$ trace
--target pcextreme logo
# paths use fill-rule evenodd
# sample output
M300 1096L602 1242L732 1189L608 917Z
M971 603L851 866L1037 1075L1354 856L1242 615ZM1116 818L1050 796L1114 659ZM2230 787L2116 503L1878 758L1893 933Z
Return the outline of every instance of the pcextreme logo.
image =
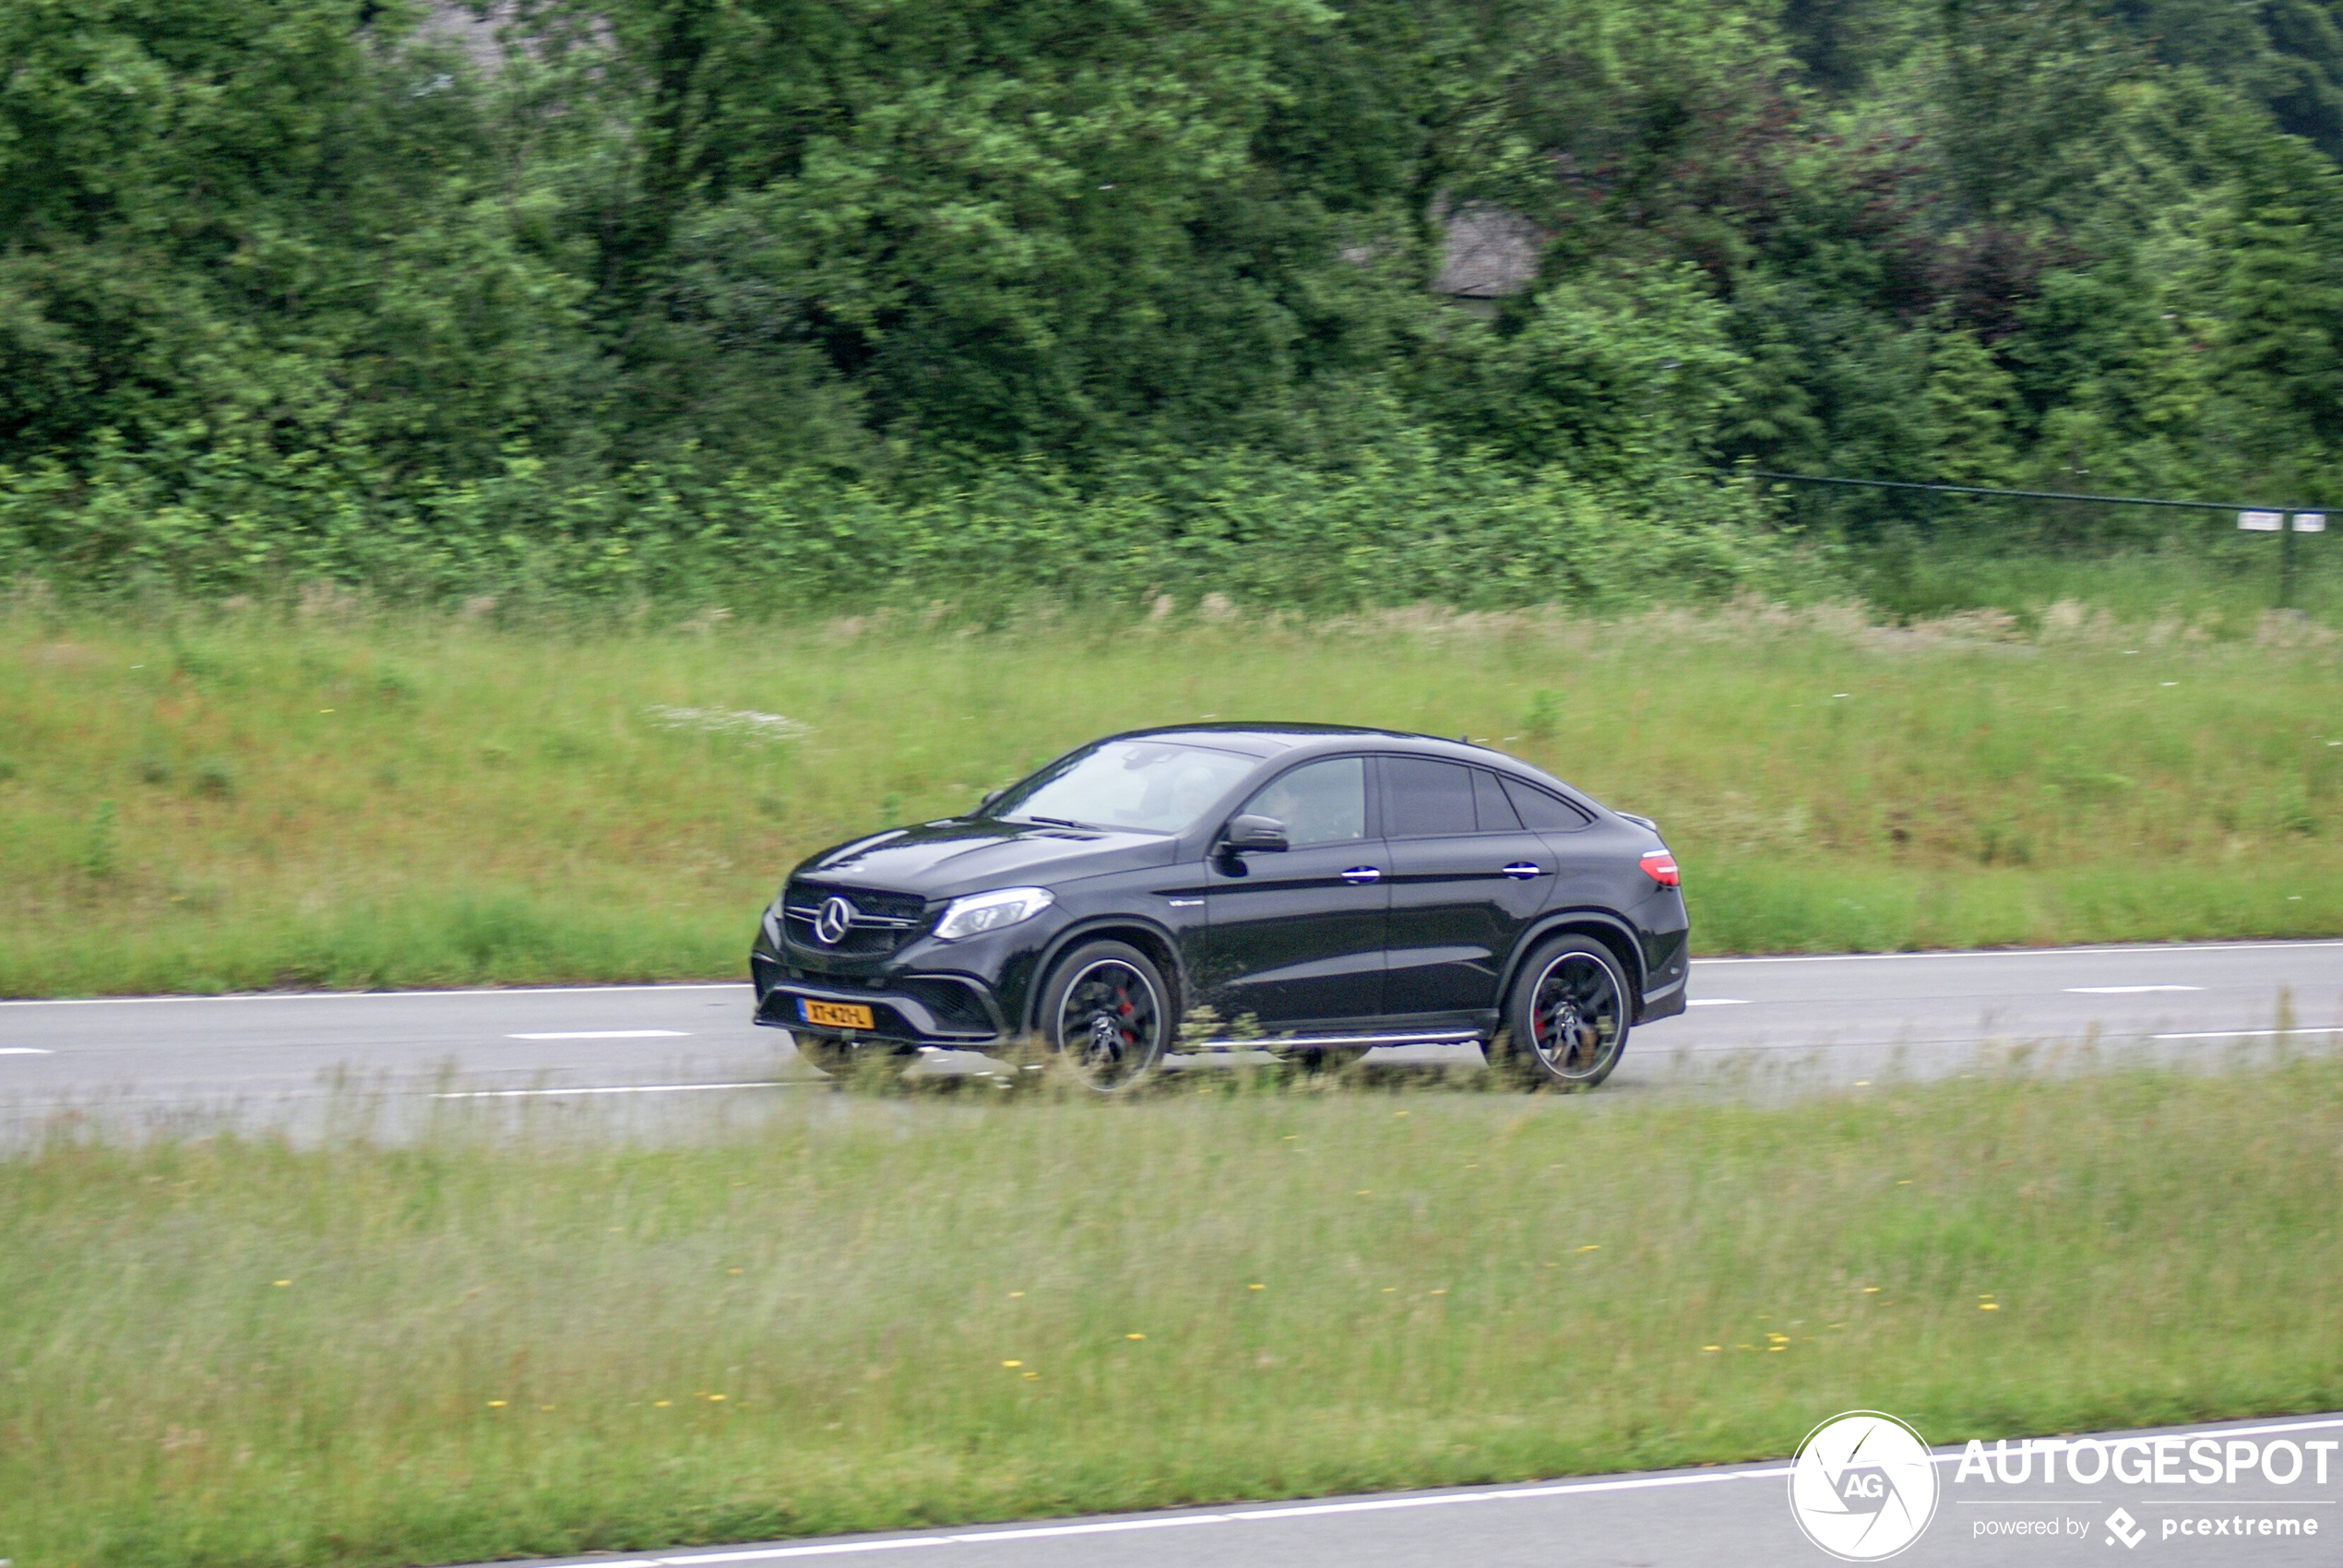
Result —
M1939 1478L1926 1443L1917 1431L1897 1418L1874 1411L1851 1411L1822 1422L1802 1441L1791 1468L1789 1485L1790 1510L1802 1533L1820 1550L1844 1562L1871 1562L1892 1557L1914 1542L1933 1520L1939 1500Z

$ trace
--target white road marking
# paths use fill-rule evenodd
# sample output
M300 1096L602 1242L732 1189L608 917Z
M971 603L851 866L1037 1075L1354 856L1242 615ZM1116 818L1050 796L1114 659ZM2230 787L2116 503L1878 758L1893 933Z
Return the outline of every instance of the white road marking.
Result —
M2201 992L2204 988L2191 985L2174 984L2145 984L2136 985L2087 986L2064 988L2066 993L2114 995L2167 992Z
M1619 1492L1780 1478L1791 1473L1792 1466L1774 1464L1609 1480L1573 1481L1473 1491L1356 1500L1042 1526L1027 1526L873 1540L824 1542L628 1559L600 1559L595 1568L692 1568L699 1564L767 1562L1012 1540L1069 1538L1171 1528L1363 1514L1394 1510ZM2327 1419L2221 1429L2223 1437L2343 1428L2343 1420ZM1956 1449L1931 1455L1933 1465L1956 1464L1962 1453Z
M665 993L704 991L751 991L749 982L678 982L633 985L621 984L542 987L493 987L443 990L307 992L47 999L18 999L0 1001L0 1007L116 1005L191 1003L230 1003L474 997L613 993Z
M743 1081L715 1083L524 1088L513 1089L435 1092L431 1098L441 1099L459 1099L693 1092L794 1087L830 1079L815 1080Z
M2235 1029L2184 1033L2163 1033L2150 1037L2158 1040L2220 1039L2245 1038L2264 1038L2333 1034L2343 1033L2343 1026L2332 1026L2324 1028L2305 1028L2261 1029Z
M38 1055L54 1054L51 1051L37 1048L20 1047L0 1047L0 1055Z
M598 1030L535 1032L506 1034L507 1039L536 1041L648 1039L661 1038L688 1038L688 1031L652 1028L648 1029Z
M1741 1005L1751 1004L1744 999L1715 998L1689 999L1685 1004L1689 1007Z
M1895 961L2142 955L2179 952L2221 953L2241 951L2299 950L2343 947L2343 941L2323 941L2137 944L2090 947L2057 947L1748 956L1721 956L1694 959L1693 967L1735 965Z

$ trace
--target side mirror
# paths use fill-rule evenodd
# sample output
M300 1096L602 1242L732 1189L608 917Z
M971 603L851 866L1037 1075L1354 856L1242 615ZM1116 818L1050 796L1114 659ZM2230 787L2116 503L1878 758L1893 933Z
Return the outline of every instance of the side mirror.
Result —
M981 797L976 814L981 814L989 810L1007 793L1006 789L997 789L987 792Z
M1231 819L1224 832L1222 843L1225 849L1232 852L1285 852L1289 848L1288 831L1283 823L1272 817L1255 814L1241 814Z

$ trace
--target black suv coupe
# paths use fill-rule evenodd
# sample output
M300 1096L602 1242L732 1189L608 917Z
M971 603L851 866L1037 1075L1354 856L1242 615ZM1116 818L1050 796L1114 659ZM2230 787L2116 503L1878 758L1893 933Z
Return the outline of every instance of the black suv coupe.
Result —
M1616 1065L1632 1027L1683 1011L1688 922L1674 860L1648 820L1615 813L1516 759L1463 742L1384 731L1312 725L1219 723L1130 732L1088 743L960 816L870 835L813 856L795 869L766 914L751 956L758 1023L789 1029L815 1064L834 1070L863 1052L992 1048L1035 1036L1100 1090L1128 1086L1156 1070L1166 1052L1251 1046L1313 1053L1430 1042L1484 1041L1498 1063L1560 1087L1593 1087ZM1200 1006L1239 1028L1233 1039L1181 1039L1180 1023Z

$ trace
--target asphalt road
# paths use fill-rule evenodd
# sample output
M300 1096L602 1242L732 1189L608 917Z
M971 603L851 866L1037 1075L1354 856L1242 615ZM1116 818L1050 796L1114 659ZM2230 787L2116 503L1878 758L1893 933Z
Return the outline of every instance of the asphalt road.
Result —
M911 1568L1182 1568L1199 1562L1255 1568L1822 1568L1833 1560L1802 1536L1790 1511L1787 1463L1779 1462L1485 1488L1176 1511L1099 1518L563 1560L560 1568L678 1568L880 1556ZM2330 1450L2324 1484L2307 1461L2289 1484L2274 1484L2256 1467L2210 1484L2192 1484L2185 1443L2171 1447L2173 1484L2044 1482L2039 1464L2016 1484L1960 1477L1959 1448L1934 1449L1940 1492L1933 1519L1895 1562L1903 1568L1974 1568L2130 1562L2254 1568L2302 1568L2343 1560L2343 1456ZM2147 1461L2155 1436L2213 1437L2226 1458L2231 1443L2305 1445L2343 1437L2343 1417L2323 1415L2108 1435L2150 1441L2125 1470ZM2278 1535L2282 1521L2299 1531L2315 1523L2315 1534Z
M342 1083L393 1095L520 1100L662 1099L675 1102L772 1095L813 1080L780 1031L753 1028L744 984L0 1002L0 1104L20 1114L67 1104L191 1109L318 1098ZM1723 958L1695 963L1688 1014L1636 1031L1607 1093L1692 1080L1850 1083L1897 1073L1922 1077L1963 1069L1989 1050L2089 1042L2101 1057L2217 1063L2240 1048L2324 1045L2343 1036L2343 940L1899 955ZM1377 1053L1393 1061L1473 1061L1471 1047ZM962 1070L974 1060L937 1054L924 1070Z

